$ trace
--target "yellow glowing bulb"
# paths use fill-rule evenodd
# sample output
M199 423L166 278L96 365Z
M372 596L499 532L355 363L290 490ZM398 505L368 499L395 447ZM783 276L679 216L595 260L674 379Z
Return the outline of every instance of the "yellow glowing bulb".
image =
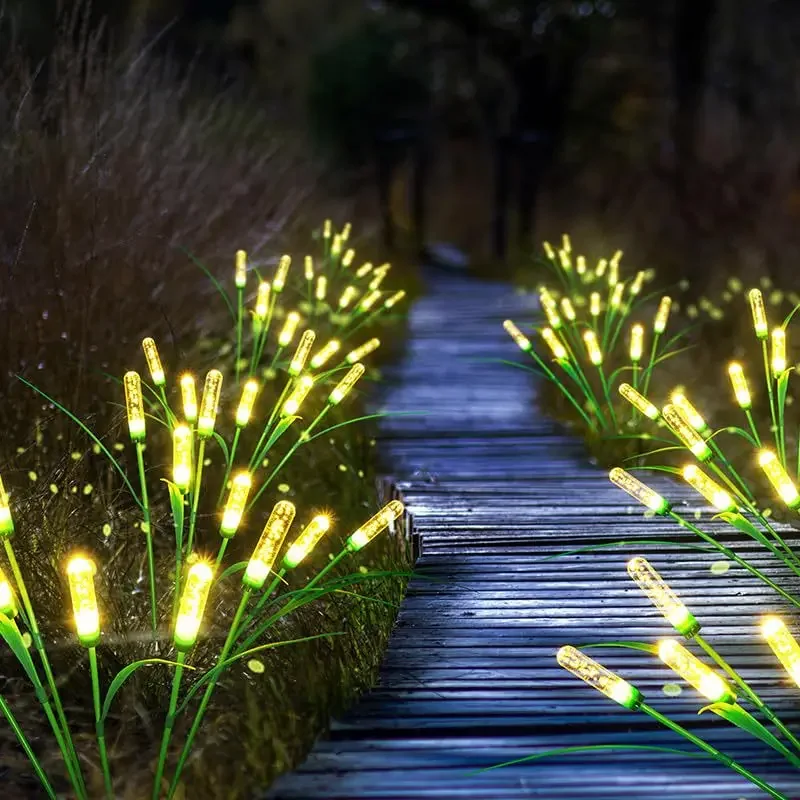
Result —
M292 391L284 403L281 409L282 416L291 416L297 414L303 402L313 387L314 381L311 376L306 375L299 378Z
M323 239L330 239L332 231L332 224L330 219L325 219L323 226Z
M672 304L672 299L668 296L663 296L660 302L654 319L653 328L655 333L661 334L665 331L668 321Z
M95 594L94 579L96 568L92 560L82 556L73 556L69 561L66 569L78 639L85 647L93 647L100 641L100 626L99 613Z
M157 386L163 386L165 383L165 374L155 342L150 336L142 340L142 346L153 383Z
M349 268L352 263L355 256L355 250L351 248L346 251L343 256L341 262L343 267Z
M621 307L624 290L624 283L615 283L613 291L609 303L610 307L615 310Z
M520 330L512 320L506 320L502 323L504 328L521 350L528 352L532 346L530 341Z
M373 264L370 262L365 262L356 272L356 278L360 279L364 277L370 273L373 268Z
M583 334L583 339L589 359L593 365L600 366L603 361L603 355L598 342L596 334L593 330L585 330Z
M782 328L776 328L772 330L771 339L771 365L773 374L776 378L787 369L786 346L786 331Z
M345 288L339 299L338 303L339 309L345 309L350 305L351 305L358 293L357 287L350 285Z
M749 409L752 404L751 397L747 381L742 366L736 362L731 362L728 367L728 372L737 403L743 409Z
M558 252L560 264L562 268L565 272L569 272L572 266L571 262L571 258L569 252L562 249Z
M611 260L610 265L618 267L622 257L623 257L623 250L617 250L612 256Z
M748 299L750 304L753 320L754 328L757 338L760 340L766 339L768 335L768 325L764 303L763 296L759 289L755 288L748 292Z
M374 275L373 279L368 283L368 288L373 291L377 290L380 286L388 273L389 265L384 265L386 269L376 269Z
M692 426L680 407L673 404L668 404L663 408L662 413L665 422L685 447L700 461L708 461L711 457L712 453L707 443Z
M568 360L568 352L554 331L550 327L545 327L540 332L543 339L550 349L553 356L557 361Z
M669 510L670 506L667 500L627 471L616 466L609 473L609 478L613 483L649 509L659 514L663 514Z
M549 324L554 330L558 330L561 326L562 322L558 312L557 306L555 301L547 290L543 290L540 294L540 301L541 305L545 311Z
M250 473L242 472L234 477L226 504L224 508L220 531L223 538L230 538L235 534L241 522L252 483Z
M371 291L363 297L359 304L359 309L363 311L367 311L371 309L380 298L382 294L381 291L375 290L376 291Z
M310 365L312 369L317 369L321 367L330 360L330 358L340 350L341 344L338 340L332 339L311 358Z
M641 413L652 420L657 420L660 415L659 409L645 397L630 385L626 383L622 383L619 387L619 394L630 403Z
M272 282L272 288L274 292L279 293L284 289L290 266L291 266L291 257L287 255L283 255L280 259Z
M184 416L188 422L194 423L197 420L198 410L195 379L193 375L186 373L180 377L180 384L183 410Z
M392 524L404 511L404 504L396 499L387 504L371 518L350 535L347 541L347 548L352 551L360 550L381 532Z
M266 282L260 282L258 288L256 302L254 311L254 315L259 321L263 321L268 316L269 305L271 290L270 284Z
M390 309L399 302L406 296L406 290L401 290L396 292L385 300L384 304L384 308Z
M189 569L183 591L180 598L173 639L176 648L183 651L187 650L193 646L196 641L210 590L214 576L212 567L204 561L198 561Z
M326 276L322 275L317 278L315 290L315 299L321 302L326 299L327 289L327 280Z
M288 371L291 376L298 376L302 371L308 358L310 351L315 341L316 335L313 330L307 330L302 334L297 348L289 366Z
M638 295L641 291L644 282L645 274L643 271L639 271L636 275L630 287L630 294L634 296Z
M551 260L555 260L555 252L552 246L548 241L543 241L543 248L547 258Z
M356 348L346 355L345 360L348 364L353 364L374 351L380 346L380 340L377 338L372 338L358 348Z
M245 250L239 250L236 252L235 271L235 286L239 289L245 288L246 283L247 261L247 255Z
M736 698L728 683L697 658L681 644L673 639L666 639L658 643L658 653L661 660L671 669L711 702L734 703Z
M328 398L328 404L335 405L342 401L351 390L356 383L363 375L365 371L364 365L356 362L331 392Z
M576 261L576 270L577 274L582 276L586 274L587 269L585 256L581 255L578 255Z
M562 249L567 253L571 253L572 249L571 240L569 235L565 233L566 234L562 234Z
M590 315L594 317L598 317L601 312L601 298L599 292L592 292L590 295Z
M352 227L350 222L346 222L343 227L341 233L341 241L344 242L348 241L350 236Z
M330 519L325 515L318 515L313 518L287 550L283 560L283 566L288 569L294 568L310 554L330 527Z
M574 322L576 318L576 314L573 305L568 297L563 297L560 302L562 314L569 322Z
M774 616L768 616L761 622L761 634L794 682L800 687L800 646L781 619Z
M571 646L565 646L560 648L557 654L557 663L590 686L621 705L627 709L634 710L640 706L643 698L638 689L577 649Z
M272 568L295 516L296 512L295 505L288 501L279 501L273 509L265 525L260 538L247 565L243 578L243 584L256 591L262 587Z
M223 378L222 373L218 370L212 369L207 374L201 399L200 410L198 422L198 432L201 438L207 438L211 436L215 425L217 410L219 403Z
M309 282L314 279L314 266L313 259L310 255L306 255L304 259L304 274L305 280Z
M130 436L133 441L139 441L145 438L146 426L140 375L134 371L130 371L125 374L123 379L126 403L127 417Z
M293 339L300 322L300 315L296 312L293 311L288 314L278 338L278 342L279 346L284 347L288 346Z
M13 590L1 567L0 570L0 614L4 614L7 618L12 618L16 615L18 610Z
M187 492L191 484L193 451L192 432L187 425L177 425L173 431L173 482L181 492Z
M679 408L679 409L689 423L697 432L705 434L709 431L709 427L703 417L683 393L679 391L674 391L670 398L672 404Z
M789 476L781 464L774 452L764 449L759 452L758 457L759 465L779 496L788 507L794 509L800 507L800 494Z
M737 506L731 495L717 483L694 465L688 465L683 468L682 473L684 480L703 496L713 506L719 511L724 512L736 511Z
M333 256L338 258L341 252L342 244L341 236L337 233L333 238L331 246L331 253Z
M636 364L641 360L643 354L644 338L644 326L636 322L631 328L630 341L630 358L633 363Z
M254 405L256 399L260 388L258 383L255 379L250 379L244 384L239 404L237 408L235 421L238 427L243 427L247 425L250 419Z
M688 638L694 636L700 629L700 625L682 602L675 594L651 564L644 557L633 557L627 564L627 570L629 575L637 584L672 626L680 633Z
M0 479L0 538L7 537L11 535L14 531L13 519L11 514L8 495L6 491L1 478Z

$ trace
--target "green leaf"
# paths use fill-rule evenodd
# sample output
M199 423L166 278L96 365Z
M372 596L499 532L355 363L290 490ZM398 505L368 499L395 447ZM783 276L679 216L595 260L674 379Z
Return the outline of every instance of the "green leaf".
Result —
M233 306L233 304L227 293L220 283L207 267L186 248L180 245L178 249L188 256L193 263L204 272L222 298L226 305L235 325L237 321L237 313Z
M0 613L0 635L12 651L30 679L35 686L39 686L39 680L31 656L24 642L17 626L10 618Z
M131 663L119 671L110 684L104 700L101 715L101 720L105 721L115 697L127 680L141 667L153 664L162 664L176 667L180 665L176 662L158 658L148 658ZM185 669L194 669L196 668L183 665Z
M245 570L247 566L248 562L246 561L242 561L234 564L230 566L222 572L218 578L217 577L217 582L221 581L234 574Z
M744 730L768 745L792 762L794 766L800 766L800 759L793 753L773 734L760 722L738 704L733 704L718 702L701 708L697 714L701 714L706 711L711 711L732 724Z
M767 538L765 534L761 531L742 515L737 512L722 512L716 516L725 521L737 529L745 533L757 541L764 546L770 549L774 549L774 544Z
M640 642L614 641L610 642L596 643L582 645L578 645L577 649L582 650L594 648L613 648L611 647L632 649L642 651L654 655L658 655L658 649L657 645Z
M229 450L225 441L225 440L218 432L214 431L212 435L222 451L224 456L226 467L230 466L230 457Z
M173 482L166 479L162 479L168 486L171 507L176 535L176 548L178 552L182 551L183 544L184 512L184 495L177 486Z
M789 367L780 374L777 381L777 389L778 409L784 409L785 405L789 382L790 373L794 370L794 367Z
M568 556L591 552L612 547L633 546L638 547L641 545L670 545L682 548L698 550L708 552L716 550L714 547L707 545L700 545L692 543L675 540L651 539L636 539L632 540L620 540L612 542L586 546L572 550L564 551L546 556L542 558L543 561Z

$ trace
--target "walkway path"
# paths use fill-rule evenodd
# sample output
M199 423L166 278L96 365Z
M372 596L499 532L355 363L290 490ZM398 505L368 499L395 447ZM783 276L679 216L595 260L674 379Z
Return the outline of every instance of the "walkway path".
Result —
M397 418L386 428L385 444L424 541L418 569L426 577L412 581L388 650L378 686L332 728L297 771L280 779L268 796L274 800L500 800L537 797L547 800L733 800L765 796L715 762L661 754L612 752L555 758L473 775L470 771L556 747L617 742L683 747L677 736L655 728L646 716L622 710L556 666L554 653L561 644L620 640L653 641L671 631L627 576L624 562L634 554L649 555L704 624L705 634L771 702L791 695L765 646L752 635L757 614L765 609L786 610L738 568L722 574L714 556L702 552L642 544L552 560L543 557L571 548L611 540L677 538L679 528L641 515L587 458L580 444L533 410L535 385L529 373L490 361L518 355L501 326L503 318L531 319L530 304L505 285L480 283L453 276L437 276L411 316L411 343L386 406L394 410L427 410L427 416ZM674 682L672 674L644 653L615 649L598 652L598 658L630 679L658 707L776 782L791 797L800 797L800 781L759 746L709 713L697 718L700 698L685 684L679 697L665 697L664 686ZM690 500L688 492L662 483L674 500Z

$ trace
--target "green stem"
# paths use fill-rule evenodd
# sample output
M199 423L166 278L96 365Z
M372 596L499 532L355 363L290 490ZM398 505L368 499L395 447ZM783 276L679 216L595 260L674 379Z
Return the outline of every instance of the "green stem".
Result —
M721 763L739 774L776 800L790 800L790 798L778 791L734 760L713 746L646 704L642 703L639 709L661 724L684 738L708 754Z
M214 571L217 572L223 560L228 544L230 540L227 538L222 538L216 559Z
M611 417L613 425L616 431L619 427L615 411L611 400L609 387L603 369L602 364L597 366L603 391Z
M655 333L653 339L652 343L647 367L645 369L643 375L643 384L641 393L646 397L648 391L653 369L655 364L658 342L660 337L660 333Z
M180 594L180 589L182 578L183 531L185 519L185 495L181 493L180 511L174 518L175 536L176 540L175 555L176 559L172 616L172 622L175 622L177 616Z
M170 740L175 721L177 703L183 672L186 654L182 651L178 651L176 659L177 664L173 679L168 711L163 732L159 757L153 787L152 800L158 800L161 793L161 784Z
M776 415L775 400L773 395L772 382L772 375L770 366L766 338L761 341L764 364L765 378L767 387L773 436L777 453L782 465L786 468L785 459L781 452L781 443Z
M136 442L137 461L142 495L143 521L141 525L142 529L145 534L147 555L152 634L155 638L157 632L158 620L157 616L156 585L150 513L143 453L144 447L141 442Z
M0 711L5 717L15 734L17 739L29 760L45 792L51 800L57 800L57 796L54 791L39 761L4 698L0 695Z
M244 288L237 287L237 311L236 334L236 346L235 377L237 386L239 385L242 342L243 312Z
M202 475L204 463L204 455L206 440L205 438L201 438L199 443L194 486L191 495L191 504L189 528L187 543L187 555L191 555L194 542L194 538L202 479Z
M98 667L96 651L96 647L89 647L88 650L91 674L93 703L95 718L95 726L101 765L103 776L106 796L109 800L113 800L114 795L104 735L104 723L101 713L101 706Z
M242 632L255 620L262 609L282 581L286 571L283 567L275 575L266 591L262 591L261 595L254 609L240 623L239 629L236 633L236 637Z
M761 448L762 444L750 409L744 409L748 424L755 440L758 448Z
M27 616L33 645L41 661L57 718L57 724L53 725L56 719L50 720L57 738L61 740L60 745L73 786L80 797L87 798L85 784L77 755L49 661L45 650L40 631L21 571L9 538L3 538L3 545L13 574L17 589Z
M174 428L178 419L172 411L167 398L164 385L162 385L158 387L159 389L160 399L165 411L169 428Z
M195 738L218 680L218 676L209 681L180 754L168 792L167 800L171 800L177 787L180 776L190 752ZM251 595L251 589L245 588L222 649L216 661L216 665L223 663L227 658L235 640L236 632Z
M748 685L743 679L698 632L693 638L701 648L731 679L741 690L745 695L786 738L796 749L800 750L800 742L775 714ZM794 766L798 766L797 757L790 753Z
M224 477L220 490L217 502L217 506L221 505L230 477L234 460L240 437L242 428L237 425L235 430Z

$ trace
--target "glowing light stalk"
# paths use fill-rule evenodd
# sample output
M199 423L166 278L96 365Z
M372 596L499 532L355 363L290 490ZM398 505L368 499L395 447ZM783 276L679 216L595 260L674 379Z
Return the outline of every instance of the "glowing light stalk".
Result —
M706 442L697 432L679 407L673 404L667 404L662 411L663 418L669 427L685 447L700 461L708 461L712 455L711 450Z
M316 515L287 550L283 560L283 565L288 569L294 568L302 562L314 549L330 528L330 518L325 515Z
M274 507L265 525L260 538L247 565L243 578L243 583L251 589L256 590L261 589L272 568L296 513L295 505L288 501L279 501Z
M214 428L220 399L223 376L219 370L213 369L207 373L202 394L197 428L201 438L207 438L212 435Z
M272 282L272 289L274 292L279 293L283 291L291 264L291 257L287 255L283 255L280 259Z
M589 359L593 365L598 366L602 365L603 361L603 355L596 334L593 330L585 330L583 333L583 339Z
M236 253L235 266L235 285L237 289L242 289L246 286L247 268L247 253L243 250L238 250Z
M173 431L173 481L180 491L186 493L191 485L193 449L192 438L192 430L186 425L177 425Z
M503 322L503 326L506 331L511 337L520 349L526 352L530 350L532 346L530 341L512 320L506 320Z
M652 403L643 395L626 382L619 385L619 394L645 416L654 421L660 417L660 413L657 407Z
M751 396L746 378L741 364L735 362L731 362L728 367L729 376L736 400L738 404L742 409L747 410L751 408L752 404Z
M559 339L557 334L550 327L546 327L541 330L541 335L545 342L548 346L554 358L558 361L567 360L568 358L568 352L561 341Z
M130 436L133 441L140 441L144 439L146 432L146 421L144 409L141 381L139 374L134 371L130 371L125 374L123 379L126 403L127 418Z
M786 671L795 683L800 687L800 646L783 621L775 616L767 616L761 623L761 633Z
M712 703L733 703L736 699L731 687L724 680L677 641L673 639L661 640L658 646L658 653L661 660L671 669L693 687L702 695Z
M786 337L786 331L782 328L776 328L772 330L771 339L771 366L774 378L776 378L787 369Z
M341 344L339 341L334 339L327 343L311 358L310 365L312 369L317 369L321 367L330 360L331 357L340 350Z
M797 488L780 462L774 452L764 449L758 453L758 463L767 478L784 503L790 508L795 509L800 507L800 495Z
M278 342L279 346L286 347L291 344L301 320L300 315L294 311L288 314L278 338Z
M644 325L637 323L631 327L630 344L630 349L629 353L631 361L636 365L641 359L643 354L644 342Z
M667 500L630 473L620 467L615 467L609 473L609 479L617 486L622 489L643 505L658 514L662 514L669 510L669 504Z
M672 299L668 295L661 298L654 320L653 327L654 332L658 334L663 334L667 326L672 303Z
M312 330L306 330L301 337L294 355L289 366L288 371L291 376L295 377L301 373L305 365L316 338L316 333Z
M223 513L220 531L223 538L229 538L233 536L240 526L253 480L248 472L242 472L234 477Z
M336 405L342 401L365 372L364 364L358 363L353 365L342 379L334 388L331 392L328 398L329 405Z
M560 648L557 654L557 663L596 690L628 709L634 710L642 703L642 696L638 689L579 650L571 646L565 646Z
M194 376L188 373L181 375L180 382L182 404L184 417L188 422L193 423L197 420L198 412L198 408L196 388L196 384Z
M155 341L150 336L142 340L142 345L146 361L154 384L160 387L165 385L165 374Z
M248 423L252 414L253 407L259 391L259 382L251 378L244 384L240 401L237 408L235 420L238 427L245 427Z
M281 411L282 416L291 416L297 414L303 402L313 387L315 381L311 376L305 375L299 378L295 386L283 405Z
M768 325L763 297L762 293L759 289L755 288L748 291L748 299L750 304L754 328L757 338L761 340L768 338Z
M730 494L695 465L686 465L681 472L685 481L690 485L720 512L732 512L737 510L736 503Z
M627 570L629 575L673 627L680 633L688 638L695 635L700 629L700 625L688 609L667 584L660 575L644 557L634 557L627 563Z
M404 504L396 499L387 504L371 518L350 535L347 541L347 548L352 551L358 551L371 541L381 532L393 523L404 511Z
M198 561L189 569L183 591L180 599L173 638L174 644L177 649L184 651L190 649L195 643L198 635L210 589L213 582L214 574L210 565L203 561Z
M363 358L376 350L380 345L380 340L377 338L372 338L362 345L356 348L346 355L345 360L348 364L353 364L359 361Z
M13 519L11 514L8 495L0 477L0 538L10 537L14 531L14 526Z
M94 576L96 572L96 566L91 559L81 556L73 556L67 564L67 575L72 603L74 619L78 638L82 645L93 648L100 640L100 622L94 584Z

